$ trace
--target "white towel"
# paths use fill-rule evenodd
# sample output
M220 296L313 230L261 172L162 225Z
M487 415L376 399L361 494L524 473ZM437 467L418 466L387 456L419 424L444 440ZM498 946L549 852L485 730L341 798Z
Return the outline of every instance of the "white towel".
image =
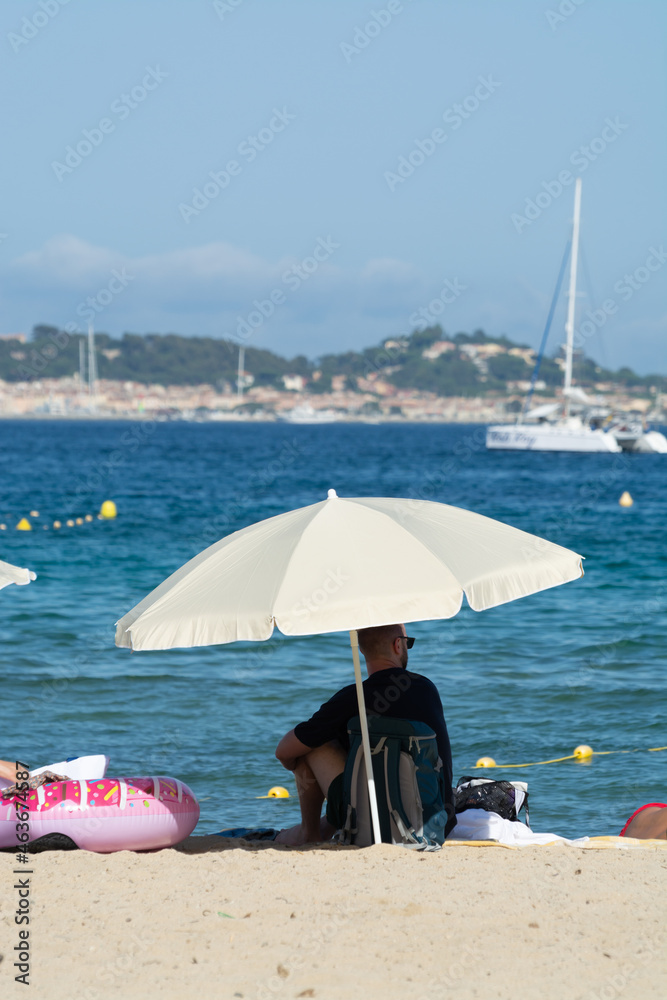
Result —
M497 814L480 809L468 809L457 815L457 825L449 835L447 840L491 840L505 845L514 846L542 845L555 842L581 847L589 841L588 836L572 840L550 833L536 833L520 821L510 821Z

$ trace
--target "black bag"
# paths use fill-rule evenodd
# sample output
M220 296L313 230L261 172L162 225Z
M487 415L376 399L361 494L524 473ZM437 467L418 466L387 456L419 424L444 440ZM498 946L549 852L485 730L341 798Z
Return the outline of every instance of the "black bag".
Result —
M525 809L525 824L529 827L528 797L527 784L523 782L497 781L485 778L474 778L469 775L460 778L454 792L455 810L457 814L471 808L476 808L495 813L508 820L518 821L520 810Z

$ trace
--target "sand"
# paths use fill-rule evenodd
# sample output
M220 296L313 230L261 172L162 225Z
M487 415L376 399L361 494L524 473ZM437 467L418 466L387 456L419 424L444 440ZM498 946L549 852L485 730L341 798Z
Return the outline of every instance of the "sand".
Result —
M181 847L143 855L123 851L112 855L49 851L31 858L30 993L11 979L19 928L13 921L18 895L14 855L2 854L0 995L56 1000L103 1000L108 997L149 998L316 998L327 1000L367 997L391 1000L436 1000L440 997L539 1000L611 1000L663 1000L667 993L666 901L667 850L633 841L623 851L560 846L513 848L448 844L442 852L421 855L398 847L294 849L191 836Z

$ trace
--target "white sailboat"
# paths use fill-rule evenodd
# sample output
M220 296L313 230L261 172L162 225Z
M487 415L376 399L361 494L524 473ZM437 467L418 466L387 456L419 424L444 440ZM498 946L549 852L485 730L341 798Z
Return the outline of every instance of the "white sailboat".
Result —
M549 404L531 410L525 416L521 413L516 424L502 424L488 426L486 434L486 446L490 449L614 453L621 452L621 446L610 431L590 425L583 407L587 401L583 392L572 385L572 371L581 194L581 179L577 178L575 186L574 212L570 266L566 339L563 403Z

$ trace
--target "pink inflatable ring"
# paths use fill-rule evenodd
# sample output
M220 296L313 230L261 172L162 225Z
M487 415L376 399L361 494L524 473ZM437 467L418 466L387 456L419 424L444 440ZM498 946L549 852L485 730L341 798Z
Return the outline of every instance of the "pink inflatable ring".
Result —
M18 795L2 799L0 806L0 848L14 847L18 850L46 835L58 833L67 836L81 849L103 853L125 850L137 851L164 848L177 844L191 834L197 823L200 811L198 802L190 788L177 779L163 776L134 778L122 777L47 783L25 794L25 799Z

